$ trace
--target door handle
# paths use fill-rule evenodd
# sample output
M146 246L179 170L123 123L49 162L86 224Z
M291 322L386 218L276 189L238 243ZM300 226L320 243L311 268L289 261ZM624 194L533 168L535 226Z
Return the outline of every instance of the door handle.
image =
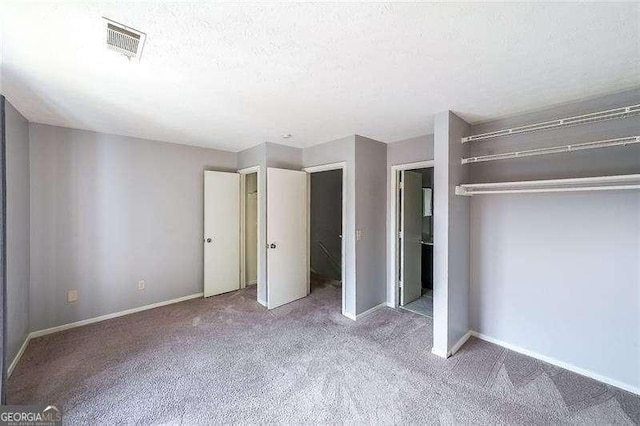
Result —
M212 241L212 239L211 238L207 238L206 241L207 243L211 243Z
M276 244L275 243L271 243L268 247L268 248L273 249L277 248Z

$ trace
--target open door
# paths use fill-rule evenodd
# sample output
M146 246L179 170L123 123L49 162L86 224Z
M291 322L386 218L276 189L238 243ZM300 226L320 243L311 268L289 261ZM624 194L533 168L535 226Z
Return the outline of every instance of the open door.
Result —
M409 171L402 171L401 212L401 229L400 233L401 243L401 260L400 264L401 270L401 305L403 306L421 297L421 256L422 249L421 245L422 235L422 174Z
M240 183L239 174L213 171L205 171L204 180L204 296L207 297L239 289L240 285Z
M308 295L307 234L307 176L306 172L273 168L267 168L267 305L268 309L272 309Z

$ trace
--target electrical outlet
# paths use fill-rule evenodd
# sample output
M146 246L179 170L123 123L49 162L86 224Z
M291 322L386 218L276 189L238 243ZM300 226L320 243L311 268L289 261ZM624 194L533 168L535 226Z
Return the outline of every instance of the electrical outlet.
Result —
M137 286L138 291L142 291L145 290L145 286L146 286L145 280L139 280Z
M78 298L78 294L77 290L68 290L67 293L67 299L68 303L72 303L76 302Z
M359 241L362 239L362 230L356 230L356 240Z

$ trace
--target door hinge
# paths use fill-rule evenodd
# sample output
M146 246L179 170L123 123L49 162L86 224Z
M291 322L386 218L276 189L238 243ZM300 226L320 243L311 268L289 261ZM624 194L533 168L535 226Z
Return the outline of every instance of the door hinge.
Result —
M399 190L400 189L403 189L403 183L401 180L398 185Z

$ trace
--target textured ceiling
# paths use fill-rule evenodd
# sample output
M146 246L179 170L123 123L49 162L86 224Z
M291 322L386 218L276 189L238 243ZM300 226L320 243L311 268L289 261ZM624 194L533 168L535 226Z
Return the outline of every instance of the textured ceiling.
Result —
M237 151L267 141L303 147L355 133L388 142L432 132L432 114L449 108L473 123L561 103L640 86L640 3L481 4L350 4L142 3L138 2L38 3L6 2L2 2L3 32L2 92L30 121ZM147 42L139 64L105 48L102 15L147 33ZM289 139L280 138L285 132L294 135Z

